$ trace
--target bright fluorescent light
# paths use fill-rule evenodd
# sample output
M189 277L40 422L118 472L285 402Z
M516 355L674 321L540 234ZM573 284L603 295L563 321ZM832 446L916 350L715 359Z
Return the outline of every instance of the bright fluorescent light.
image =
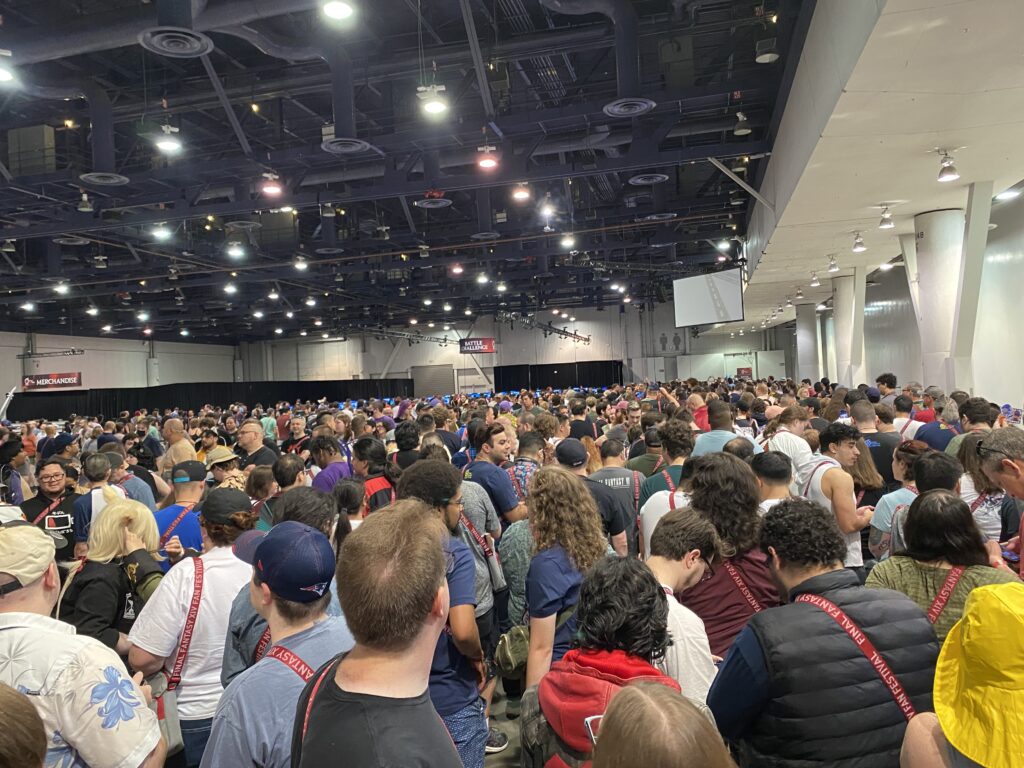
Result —
M264 316L264 312L260 310L257 310L253 312L253 317L257 319L262 319Z
M471 308L466 308L464 311L464 315L468 316L472 316L473 312Z
M879 269L886 272L892 270L895 265L891 263L887 262L880 265Z
M143 333L148 336L152 334L153 333L152 329L147 327L148 328L143 329Z
M448 109L448 105L447 101L442 94L446 89L444 85L432 84L429 86L421 86L417 88L417 96L422 100L421 108L423 112L429 116L435 117L445 113Z
M724 253L719 253L716 258L716 262L722 263L726 262L728 259L728 255Z
M285 314L286 318L291 319L294 317L294 312L293 312L289 310Z
M1003 201L1007 201L1015 199L1021 194L1021 190L1012 188L1004 191L996 195L996 200Z
M274 332L279 335L282 334L283 334L283 329L279 327L277 328L275 328Z
M575 240L573 234L565 234L561 239L560 243L562 247L567 248L572 248L575 244Z
M415 318L410 318L409 323L411 325L416 325L418 324L418 320Z
M448 303L445 303L442 308L444 312L448 312L452 311L452 305Z
M529 200L531 196L529 188L525 185L519 185L514 191L512 196L515 201L522 202Z
M224 287L224 292L228 294L233 294L237 293L237 287L232 283L227 283Z
M619 287L617 283L612 283L609 287L611 291L617 291Z
M477 276L476 281L478 284L483 285L488 283L489 279L486 274L482 273Z
M137 319L141 322L145 322L149 320L150 316L149 312L144 311L140 311L137 315Z
M108 324L108 325L103 326L101 329L102 331L108 333L113 331L113 326Z
M90 307L86 309L86 314L93 317L97 316L99 313L99 309L95 307Z
M172 234L173 234L170 228L165 224L161 223L156 225L151 232L152 236L158 241L165 241L171 238Z
M318 318L314 320L314 325L317 327L322 327L323 323L324 322L320 319Z
M498 167L498 157L494 154L495 147L488 145L478 147L478 156L477 163L480 168L484 170L492 170Z
M555 212L553 207L549 204L546 204L541 207L541 214L545 217L551 217Z
M731 241L723 239L716 244L716 248L720 251L728 251L731 247Z
M156 148L167 154L173 154L182 151L182 142L178 138L171 136L163 136L155 141Z
M228 244L226 252L229 257L234 258L240 258L245 255L245 251L242 245L237 242L232 242Z
M306 298L304 303L308 307L312 307L316 306L316 300L312 297L307 297L309 298Z
M178 334L184 337L185 337L189 336L190 332L187 328L181 328Z
M497 284L496 287L497 292L502 293L506 292L507 288L506 284L502 282Z
M623 303L631 303L632 300L631 299L629 296L625 296L623 299Z
M65 295L69 292L70 288L66 283L60 283L54 286L54 291L60 295Z
M355 12L353 7L347 2L340 0L331 0L322 4L321 10L325 16L333 20L344 20L353 16Z
M464 273L464 269L460 264L455 264L452 268L452 274L456 275L460 275Z
M20 309L25 311L30 312L35 310L35 303L27 301L20 305Z
M0 82L12 82L16 79L13 71L5 65L0 65Z
M432 299L428 298L424 298L426 299L423 299L423 305L426 306L431 306L433 302L432 303Z
M273 300L278 300L280 297L279 293L275 290L272 290L268 295L268 299Z
M308 262L301 256L296 258L296 259L293 263L294 268L299 271L304 271L308 269Z

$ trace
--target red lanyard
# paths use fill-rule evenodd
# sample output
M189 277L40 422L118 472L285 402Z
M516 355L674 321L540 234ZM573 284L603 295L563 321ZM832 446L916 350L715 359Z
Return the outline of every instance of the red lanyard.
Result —
M38 525L43 519L57 508L63 502L66 497L62 495L61 497L55 500L46 508L32 521L33 525Z
M827 613L849 636L872 665L889 690L908 722L916 715L912 702L888 664L864 633L838 606L821 596L810 594L802 594L794 601L812 604Z
M966 569L961 566L956 566L951 569L928 611L927 616L931 624L935 624L950 598L955 588Z
M269 627L267 627L262 634L259 640L253 656L253 663L263 658L271 639L271 633Z
M171 523L165 532L160 538L159 543L159 548L163 549L172 536L173 532L182 520L189 514L196 504L196 502L189 502L182 505L183 509L175 519Z
M267 654L267 658L277 659L288 667L302 679L304 683L309 681L313 676L315 671L299 657L287 649L280 646L273 646Z
M670 494L675 492L676 487L668 471L664 469L661 474L667 485Z

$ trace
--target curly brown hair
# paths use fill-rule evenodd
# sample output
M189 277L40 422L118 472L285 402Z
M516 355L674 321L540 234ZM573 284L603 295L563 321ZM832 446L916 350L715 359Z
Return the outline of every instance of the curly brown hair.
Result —
M537 551L542 551L560 545L578 570L585 572L607 553L607 544L595 502L581 479L561 467L549 466L538 470L530 480L530 491L527 501L530 523Z
M534 430L546 440L554 437L558 430L559 424L557 417L549 413L541 413L536 416L534 423Z
M723 556L729 558L741 555L754 548L758 544L759 526L758 508L760 497L755 475L747 463L729 454L717 452L703 455L687 462L690 472L689 486L691 499L690 506L713 524L721 539Z

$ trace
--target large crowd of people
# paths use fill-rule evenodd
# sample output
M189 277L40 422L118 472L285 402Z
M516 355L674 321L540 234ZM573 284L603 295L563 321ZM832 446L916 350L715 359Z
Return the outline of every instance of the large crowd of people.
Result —
M478 768L515 739L525 768L791 766L1012 768L1024 761L1024 591L1020 571L1024 467L1024 430L985 398L906 383L885 372L874 383L848 388L829 382L735 379L359 401L177 406L2 425L0 436L0 766L316 768L327 765Z

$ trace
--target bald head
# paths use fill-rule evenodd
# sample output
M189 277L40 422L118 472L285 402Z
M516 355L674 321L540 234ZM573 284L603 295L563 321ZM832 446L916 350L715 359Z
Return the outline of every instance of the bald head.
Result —
M184 438L185 430L182 420L178 418L169 418L164 422L161 434L169 444L175 443Z

